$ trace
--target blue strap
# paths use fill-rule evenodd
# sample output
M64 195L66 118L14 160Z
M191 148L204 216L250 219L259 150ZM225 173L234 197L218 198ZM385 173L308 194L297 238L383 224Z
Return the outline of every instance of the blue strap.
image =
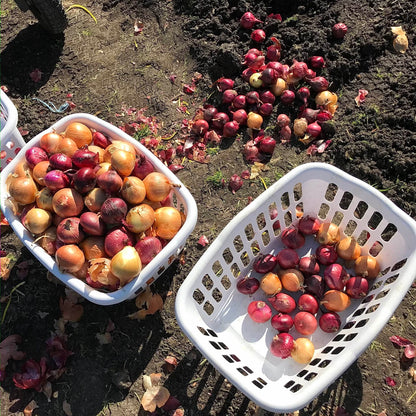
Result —
M51 112L56 113L61 113L65 112L68 108L69 107L69 103L67 101L58 108L50 101L46 102L38 98L34 97L32 97L32 100L35 100L39 102L51 111Z

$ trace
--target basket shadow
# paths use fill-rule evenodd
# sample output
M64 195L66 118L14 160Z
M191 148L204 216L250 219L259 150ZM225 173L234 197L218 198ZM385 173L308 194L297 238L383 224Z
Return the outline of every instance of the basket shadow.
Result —
M62 53L64 45L64 34L51 36L38 24L34 24L20 31L18 35L10 41L0 55L1 67L2 84L7 86L12 93L17 93L21 95L28 95L34 93L47 83ZM40 71L40 79L36 82L31 79L30 74L37 69Z

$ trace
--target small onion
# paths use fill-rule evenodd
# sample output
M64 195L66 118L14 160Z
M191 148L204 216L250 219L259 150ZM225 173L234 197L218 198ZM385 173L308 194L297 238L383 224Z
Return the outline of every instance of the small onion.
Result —
M252 129L257 130L261 129L262 124L263 122L263 118L260 114L253 112L249 112L248 114L247 123L247 127Z
M139 155L137 159L136 158L135 166L133 170L132 175L137 177L142 180L150 173L154 171L155 171L153 164L149 161L147 157L143 155Z
M111 163L111 155L117 150L124 150L134 154L136 153L135 148L133 145L127 142L120 140L113 140L112 143L107 146L104 153L104 161L110 163Z
M89 192L95 188L97 180L94 170L90 167L84 167L75 172L75 173L72 177L72 185L76 190L82 194Z
M294 341L294 346L291 352L291 357L297 362L301 364L308 364L312 359L314 355L315 349L314 345L310 339L302 337L298 338Z
M60 143L62 139L62 135L55 133L57 132L48 132L50 133L46 133L40 138L39 145L39 146L49 154L57 153L59 150Z
M151 206L147 204L142 203L131 208L128 212L126 216L125 223L129 230L135 233L140 233L145 231L151 227L155 221L155 212Z
M286 81L282 78L278 78L275 83L271 84L270 88L272 92L275 96L279 96L287 89L287 85Z
M95 153L86 149L82 148L82 149L77 150L73 156L72 157L72 161L75 166L79 168L85 167L89 167L94 168L99 162L99 157L98 153Z
M354 269L356 274L360 276L365 277L369 279L375 279L381 271L380 265L375 257L368 255L364 255L359 257L355 260Z
M45 186L49 188L52 192L56 192L58 190L68 187L69 183L69 179L67 175L63 172L60 170L52 170L47 173L46 174L44 178Z
M59 153L67 155L67 156L72 158L72 157L78 149L78 147L76 143L71 139L67 137L62 137L58 145L57 151L54 153Z
M128 230L123 226L116 228L111 231L105 236L104 245L105 251L108 256L112 257L123 248L128 245L130 246L134 245L134 234Z
M320 227L316 236L316 238L319 243L323 245L328 244L333 245L340 241L340 230L338 226L336 224L332 223L322 223Z
M35 146L30 148L25 152L25 158L30 168L32 168L38 163L42 161L48 160L48 156L45 150L39 147Z
M361 248L357 241L354 237L347 236L339 241L336 247L337 253L339 257L345 260L354 260L358 258L361 254Z
M103 203L107 198L107 194L106 193L103 189L99 188L94 188L84 197L84 201L85 205L90 211L97 212L100 210Z
M101 218L98 214L94 212L89 211L81 214L80 218L80 224L83 230L88 234L94 236L103 236L106 230L105 224Z
M124 178L122 187L120 192L124 200L129 203L134 205L139 204L143 201L146 196L146 189L144 184L142 180L135 176L129 176Z
M49 160L50 166L53 170L54 169L65 171L72 168L72 161L71 157L63 153L56 153L51 156Z

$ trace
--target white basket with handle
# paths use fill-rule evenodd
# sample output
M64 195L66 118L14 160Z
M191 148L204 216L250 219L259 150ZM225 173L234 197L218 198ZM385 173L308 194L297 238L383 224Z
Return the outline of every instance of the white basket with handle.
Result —
M184 184L152 153L144 146L121 130L111 124L91 115L80 113L64 117L49 128L36 136L25 145L22 150L4 169L1 176L1 209L16 234L30 251L48 270L65 284L91 302L101 305L112 305L134 297L163 274L172 262L178 257L195 226L197 219L197 207L194 199ZM54 258L34 241L34 236L24 227L19 218L15 216L7 201L9 196L6 184L6 180L9 173L13 172L16 166L23 158L27 149L37 145L44 134L51 131L63 132L68 124L75 121L80 122L91 128L101 132L114 140L122 140L132 144L151 161L156 170L167 176L171 182L181 186L174 188L172 200L175 207L184 213L186 218L180 230L154 258L142 270L139 275L129 283L118 290L111 292L105 292L93 288L81 280L68 273L61 273Z
M17 109L3 90L0 90L1 106L0 120L1 124L0 136L1 148L0 158L1 170L3 170L5 166L11 162L25 144L25 142L18 129L17 130L18 116Z
M212 364L233 384L260 407L273 412L290 412L304 407L340 376L364 351L386 324L412 284L416 274L416 222L377 190L335 167L321 163L308 163L295 168L263 193L238 214L224 229L199 260L180 288L175 303L177 320L184 333ZM362 246L362 254L374 254L380 263L382 274L374 282L365 299L353 300L350 307L340 314L342 322L341 331L329 335L318 328L310 337L316 348L312 361L306 365L299 364L290 358L283 360L272 355L268 349L276 332L269 323L259 324L252 321L247 314L247 305L259 296L257 292L251 296L240 294L236 288L237 279L251 273L254 260L259 253L276 253L284 247L278 235L281 230L295 221L300 210L305 215L318 216L319 220L336 223L348 235L356 236ZM307 254L300 248L299 255Z

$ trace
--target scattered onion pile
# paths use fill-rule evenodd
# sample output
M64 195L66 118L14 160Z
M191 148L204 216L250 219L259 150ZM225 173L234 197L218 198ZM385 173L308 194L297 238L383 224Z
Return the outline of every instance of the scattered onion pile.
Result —
M37 145L27 150L25 157L7 179L10 202L26 229L35 236L37 243L56 259L60 271L71 273L94 288L113 291L123 286L138 276L144 266L148 264L177 233L184 222L184 215L172 205L172 191L175 186L163 173L156 171L150 161L131 144L116 138L110 138L80 122L71 122L63 133L50 132L43 135Z
M372 282L380 274L380 266L376 258L371 255L363 255L361 247L353 236L342 236L340 228L333 223L321 222L312 216L302 216L298 221L282 231L280 237L285 248L276 253L262 253L257 256L253 264L253 271L259 274L260 278L249 276L238 279L237 289L240 293L252 296L261 288L262 299L253 299L248 306L248 315L257 323L269 322L278 333L273 339L270 349L272 354L281 358L292 357L295 361L305 364L311 361L314 353L314 345L307 337L313 334L318 328L327 333L337 332L341 326L341 319L338 313L348 309L353 299L361 299L367 296ZM296 251L307 243L308 238L313 238L320 244L313 255L300 257ZM291 329L296 330L297 335L290 334Z

